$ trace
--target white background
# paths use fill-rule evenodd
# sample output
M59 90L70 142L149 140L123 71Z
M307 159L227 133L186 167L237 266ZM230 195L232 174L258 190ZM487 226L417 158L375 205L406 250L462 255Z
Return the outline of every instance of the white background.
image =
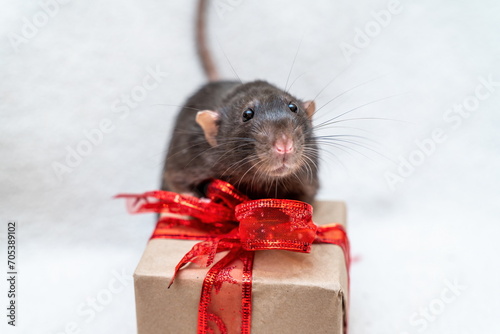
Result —
M340 138L357 141L337 148L325 146L319 198L347 201L349 212L349 229L353 254L350 321L351 333L432 333L447 334L498 333L500 229L499 157L500 49L500 3L494 0L470 1L401 1L399 14L389 16L383 28L372 14L389 8L388 1L260 1L214 0L210 13L210 41L223 77L236 78L223 53L243 80L264 79L284 87L299 43L299 51L291 73L292 93L305 100L316 97L318 107L350 89L318 112L318 123L365 104L338 119L350 119L320 133L361 136ZM0 201L2 272L7 272L4 264L6 223L10 219L18 220L19 272L18 327L7 333L70 333L73 325L81 333L134 333L136 329L133 288L130 278L154 225L154 215L128 216L122 200L111 200L116 193L157 190L166 146L178 107L204 80L192 43L194 2L147 0L72 1L50 6L53 16L47 16L38 2L3 1L0 7ZM85 144L85 132L96 130L103 119L109 119L113 127L69 172L57 173L53 166L65 163L69 150ZM139 90L151 67L169 74L126 114L112 111L122 96ZM443 118L455 104L479 102L467 116L452 122ZM391 189L387 174L397 175L402 159L413 159L413 169ZM445 141L427 146L428 154L422 153L415 142L428 142L436 128L443 130ZM1 328L6 328L6 280L0 279ZM497 84L488 91L480 87L484 100L477 99L475 88L490 77ZM91 299L110 297L91 312ZM348 56L340 47L348 44L358 49ZM359 35L364 29L372 29L362 44ZM121 284L113 278L124 271L127 278ZM460 285L457 293L446 290L450 283ZM24 27L35 22L35 32Z

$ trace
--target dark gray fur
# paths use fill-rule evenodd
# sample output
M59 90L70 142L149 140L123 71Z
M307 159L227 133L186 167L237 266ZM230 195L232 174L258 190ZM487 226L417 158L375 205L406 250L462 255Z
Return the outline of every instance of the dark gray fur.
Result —
M283 198L299 200L311 203L318 189L318 178L317 174L318 158L317 154L318 150L313 134L312 124L306 113L302 102L288 93L264 81L256 81L244 84L231 81L220 81L206 84L192 96L188 100L180 112L177 118L164 167L162 189L183 193L191 193L202 197L205 182L215 178L224 180L231 183L252 199L267 198ZM276 137L284 133L293 138L298 154L292 159L295 170L292 174L284 176L273 176L261 169L268 163L260 160L250 161L253 158L263 157L268 160L266 155ZM197 111L206 109L217 111L220 115L217 145L213 147L209 145L200 126L195 121ZM243 122L242 113L248 108L252 108L256 114L249 122ZM298 113L293 113L288 106L291 101L299 107ZM253 165L259 161L258 166Z

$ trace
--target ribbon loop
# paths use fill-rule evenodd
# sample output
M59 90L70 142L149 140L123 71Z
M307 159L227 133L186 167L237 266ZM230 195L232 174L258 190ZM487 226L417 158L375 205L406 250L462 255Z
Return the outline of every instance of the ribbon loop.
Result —
M239 222L239 233L241 244L243 248L250 251L272 249L278 249L309 253L313 242L315 240L317 227L312 221L312 206L306 203L290 200L264 199L244 202L235 208L235 214L236 218Z

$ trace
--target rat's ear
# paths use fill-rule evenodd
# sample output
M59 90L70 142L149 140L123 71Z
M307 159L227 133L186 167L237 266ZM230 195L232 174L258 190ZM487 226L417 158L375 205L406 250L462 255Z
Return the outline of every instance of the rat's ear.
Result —
M311 100L303 102L303 106L308 116L308 117L312 119L312 117L316 110L315 103L313 100Z
M196 116L196 121L199 126L203 129L205 137L208 143L212 146L217 145L216 136L218 132L218 125L219 115L217 112L210 110L204 110L198 112Z

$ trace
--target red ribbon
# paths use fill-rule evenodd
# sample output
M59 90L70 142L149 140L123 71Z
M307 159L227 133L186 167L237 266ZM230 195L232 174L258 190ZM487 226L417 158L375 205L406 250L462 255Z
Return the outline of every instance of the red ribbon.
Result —
M317 227L312 221L312 206L306 203L292 200L272 199L250 200L231 185L221 180L213 180L207 187L207 198L201 198L164 191L147 192L140 195L121 194L115 197L127 198L129 210L133 213L155 212L168 214L159 220L151 238L203 240L195 245L179 262L169 286L171 286L178 272L187 264L191 262L207 267L213 264L217 253L227 251L227 254L210 268L203 282L198 315L198 333L250 333L251 311L252 270L255 250L277 249L309 253L313 243L328 243L340 246L344 253L348 273L350 264L348 237L342 225L334 224Z

